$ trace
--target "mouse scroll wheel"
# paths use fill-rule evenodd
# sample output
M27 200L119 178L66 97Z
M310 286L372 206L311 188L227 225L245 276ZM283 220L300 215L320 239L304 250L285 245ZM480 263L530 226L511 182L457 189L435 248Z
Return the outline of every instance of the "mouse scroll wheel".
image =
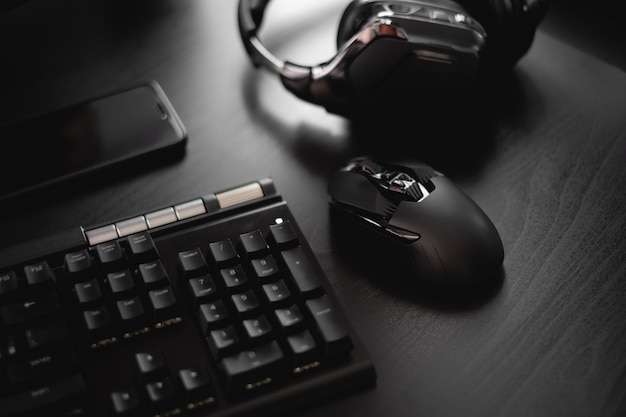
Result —
M406 192L414 201L418 201L422 199L424 196L424 194L421 189L418 182L415 182L409 186L406 190Z
M422 190L419 186L417 181L409 175L402 173L398 174L388 180L388 189L393 192L402 194L409 198L410 200L417 201L424 197Z

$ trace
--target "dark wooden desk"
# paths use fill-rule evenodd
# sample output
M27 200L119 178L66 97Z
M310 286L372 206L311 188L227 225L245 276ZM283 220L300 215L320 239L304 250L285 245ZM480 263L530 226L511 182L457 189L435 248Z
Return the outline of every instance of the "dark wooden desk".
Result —
M481 119L461 126L443 122L416 121L410 129L385 126L359 127L291 97L273 77L253 70L241 46L236 28L235 1L85 1L50 2L34 0L0 16L0 118L4 122L67 104L146 79L155 79L163 86L189 131L187 154L182 161L41 203L0 220L0 246L4 248L79 225L89 225L127 216L270 175L293 210L377 366L378 387L313 408L301 415L364 416L626 416L626 74L546 34L540 32L532 49L481 112ZM402 154L420 158L452 177L491 216L504 241L504 279L482 294L451 294L410 287L387 272L384 260L359 259L332 237L325 194L327 179L348 157L364 153L385 155ZM333 27L339 12L317 11L297 19L306 35L300 39L290 25L268 35L268 42L286 57L289 52L315 63L332 53ZM327 12L333 17L327 25L307 25L307 19L319 20ZM305 47L292 45L288 40L307 42Z

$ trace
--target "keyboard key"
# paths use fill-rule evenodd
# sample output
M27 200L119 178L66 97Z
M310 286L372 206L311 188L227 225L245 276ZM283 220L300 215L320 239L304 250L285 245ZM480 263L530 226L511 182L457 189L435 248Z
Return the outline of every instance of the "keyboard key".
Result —
M209 376L205 368L201 366L197 366L192 368L182 369L178 372L179 379L184 392L184 400L186 404L193 404L204 403L201 405L205 405L214 402L213 393L213 386ZM192 406L187 408L196 408Z
M66 254L64 260L64 268L71 280L75 282L83 279L89 276L92 271L93 265L87 250L81 250L76 252Z
M119 316L121 318L123 327L127 330L133 330L145 325L146 317L145 311L142 303L138 296L128 299L119 301L116 303Z
M50 378L60 373L72 370L78 366L78 361L74 350L68 346L59 345L50 349L45 352L34 355L18 362L9 363L6 370L9 384L14 385L22 384Z
M21 355L25 348L15 336L8 336L4 337L0 337L0 358L6 358L10 360L17 357Z
M224 240L210 243L209 246L210 253L212 257L216 264L220 265L231 264L237 260L238 256L236 251L232 244L231 239L226 239Z
M107 274L107 280L110 291L115 295L125 294L131 291L135 288L135 284L132 276L129 270L122 270L124 271L114 272Z
M53 289L55 286L54 274L46 261L44 261L39 263L28 265L24 267L24 271L28 285L32 288L48 290Z
M179 309L175 295L171 287L169 286L160 289L149 291L149 298L154 314L154 320L157 322L161 322L179 315Z
M18 279L14 271L10 271L0 274L0 300L4 296L13 295L18 289Z
M114 225L110 224L98 228L85 231L85 236L91 246L96 245L100 243L116 239L118 236L117 231Z
M263 285L262 288L266 298L270 305L274 308L284 305L289 302L290 292L284 280L280 280L273 283Z
M269 282L272 278L277 276L279 270L274 259L272 255L268 255L262 258L250 260L254 271L257 278L260 282Z
M163 377L163 378L150 382L145 385L149 406L153 414L159 414L165 411L166 412L174 408L176 404L177 396L177 391L172 379L169 377Z
M204 257L199 248L196 248L191 250L185 251L178 254L180 269L183 276L188 279L208 273L208 267Z
M277 309L275 312L276 317L281 326L283 330L290 330L298 327L305 321L297 305L293 305L283 309Z
M160 286L166 285L169 283L168 279L167 274L160 260L153 261L139 265L139 274L141 277L143 283L149 288L154 288Z
M206 208L202 199L198 199L191 201L174 206L174 208L176 215L179 220L183 220L192 217L198 216L207 212Z
M289 221L285 221L280 223L271 225L270 228L270 240L282 250L293 246L297 245L297 237Z
M154 212L149 213L145 215L146 223L150 229L173 223L178 221L175 211L172 207L168 207Z
M320 358L316 348L317 347L315 342L309 331L304 331L288 337L287 339L287 343L289 347L293 366L300 366L308 364Z
M168 370L165 359L161 351L152 351L148 352L142 352L135 354L135 368L140 378L145 381L166 375Z
M103 340L112 337L112 324L111 317L108 310L105 306L92 309L83 312L83 318L88 339L93 342Z
M197 306L201 304L209 301L215 295L217 295L217 289L215 284L211 277L207 275L207 276L195 278L190 279L188 284L190 292L194 306Z
M255 257L266 253L269 249L267 244L260 230L256 230L251 232L242 234L240 236L240 243L243 251L246 256L251 257Z
M127 241L130 254L133 260L138 263L144 263L158 258L158 254L152 238L148 232L141 232L128 236Z
M140 232L147 230L148 226L147 226L145 218L142 216L132 218L128 219L115 223L115 226L117 230L119 237L123 237Z
M251 319L243 320L243 326L245 330L247 336L252 342L263 340L271 335L272 329L270 324L265 316L261 316Z
M260 308L260 304L256 295L251 289L241 294L235 294L231 296L233 302L238 313L243 316L248 316L252 315Z
M298 247L281 252L283 258L290 274L293 278L301 295L305 297L308 297L319 294L323 289L315 271L310 263L308 258L302 247Z
M286 365L285 358L277 342L272 340L272 342L250 349L243 350L239 353L226 357L221 361L220 366L227 380L228 386L231 391L240 391L269 383L275 378L279 377L286 372Z
M115 241L111 241L99 244L96 247L96 255L98 260L100 264L104 270L109 271L119 269L124 262L124 255L121 247L118 241L114 240Z
M48 316L60 310L59 298L56 293L47 293L23 302L8 305L0 308L0 317L6 326L26 322Z
M39 410L39 414L42 408L50 406L62 401L77 397L86 393L86 385L82 375L73 375L73 376L53 382L49 384L39 386L28 391L17 393L8 397L0 398L0 409L3 417L10 417L33 412Z
M61 341L67 338L68 334L68 330L65 321L58 320L51 323L44 325L28 329L25 332L26 340L29 348L41 348Z
M211 331L207 338L208 346L215 360L220 358L224 355L235 351L240 339L234 327L232 326L224 327L226 328Z
M321 297L307 301L306 304L313 317L314 322L323 342L323 347L326 357L337 356L344 354L352 350L353 346L349 336L342 323L336 313L335 308L326 294Z
M101 290L96 278L88 281L79 283L74 285L74 291L77 300L79 304L83 305L87 305L94 302L101 300L102 296Z
M248 283L248 279L242 266L241 265L237 265L230 268L221 269L220 273L223 282L225 286L229 292L236 292L241 289L245 287Z
M123 417L129 417L141 414L141 401L137 392L133 389L129 389L130 390L112 392L110 396L113 410L116 416Z
M198 313L199 324L204 334L208 334L213 329L221 325L228 317L228 312L224 304L221 300L217 300L217 301L200 305Z

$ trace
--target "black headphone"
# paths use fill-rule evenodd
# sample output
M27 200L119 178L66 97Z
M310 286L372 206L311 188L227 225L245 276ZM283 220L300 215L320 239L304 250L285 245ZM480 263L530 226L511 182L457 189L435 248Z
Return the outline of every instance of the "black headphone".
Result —
M388 114L408 114L455 106L470 99L481 91L497 73L514 65L529 49L536 29L547 10L548 0L352 0L342 16L337 36L338 53L327 62L311 67L280 60L265 48L257 36L269 0L240 0L238 12L239 28L246 51L256 67L263 66L278 74L286 88L302 99L325 107L328 111L350 117Z

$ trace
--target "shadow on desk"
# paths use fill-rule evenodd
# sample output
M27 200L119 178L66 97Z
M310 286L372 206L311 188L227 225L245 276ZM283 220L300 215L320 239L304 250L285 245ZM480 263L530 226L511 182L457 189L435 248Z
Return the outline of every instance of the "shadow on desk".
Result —
M498 141L497 132L502 125L507 125L513 119L523 118L531 107L522 84L516 72L508 72L493 89L458 107L454 107L441 111L435 110L431 113L418 114L412 119L382 120L373 119L352 121L350 128L350 137L355 154L375 155L380 159L414 158L424 161L453 178L468 176L481 171L483 166L492 158Z
M269 103L262 103L259 97L259 83L266 81L252 68L245 72L242 91L246 111L279 142L290 148L292 153L309 171L327 178L347 160L358 155L373 155L380 159L418 159L428 163L452 178L464 177L479 172L492 155L497 142L496 129L509 121L523 119L532 107L524 85L515 71L506 72L494 88L462 106L434 112L418 114L410 118L368 118L348 121L345 137L329 138L333 135L325 125L314 117L312 112L300 111L295 122L293 113L281 114L279 108ZM270 81L281 83L278 79Z

